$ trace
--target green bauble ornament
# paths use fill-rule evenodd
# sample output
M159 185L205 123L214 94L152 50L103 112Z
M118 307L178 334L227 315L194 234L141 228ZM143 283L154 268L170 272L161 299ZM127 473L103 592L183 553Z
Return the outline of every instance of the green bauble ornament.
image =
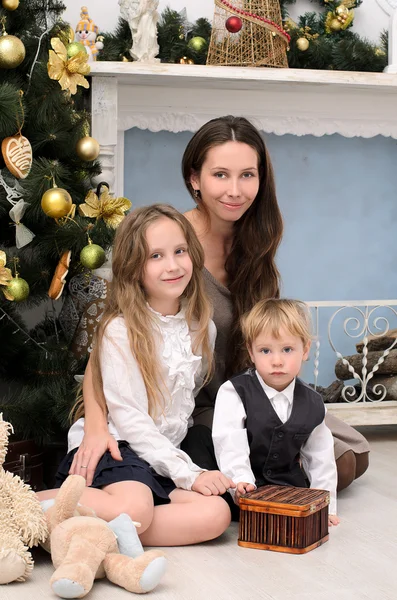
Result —
M207 44L207 42L204 38L199 36L194 36L196 37L191 38L189 42L188 43L188 47L193 50L197 52L199 52L203 51Z
M72 58L82 51L87 52L85 45L80 42L71 42L67 47L67 56L69 59Z
M106 259L106 255L104 249L98 245L91 242L81 250L80 257L80 261L83 266L87 268L92 270L101 267L104 263Z
M16 274L16 277L12 279L9 284L5 289L5 295L7 299L12 301L19 302L26 300L29 295L29 285L24 279L20 278Z

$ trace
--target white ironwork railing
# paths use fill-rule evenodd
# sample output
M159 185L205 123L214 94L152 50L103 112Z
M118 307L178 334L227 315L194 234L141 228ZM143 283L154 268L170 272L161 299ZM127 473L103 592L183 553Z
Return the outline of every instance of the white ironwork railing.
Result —
M316 387L320 384L320 349L329 353L324 362L327 370L333 369L335 365L335 358L341 361L351 375L351 379L356 379L361 389L358 394L354 385L350 383L344 386L341 393L343 400L350 403L378 403L385 400L387 393L386 387L382 384L375 381L369 392L369 383L389 354L397 346L397 338L385 349L381 350L381 354L372 368L368 368L368 351L369 335L373 340L386 335L391 331L390 319L397 321L397 300L371 300L355 301L307 301L308 306L312 309L314 335L315 339L313 343L314 351L311 361L313 365L314 383ZM351 364L346 357L350 354L357 354L362 356L360 368ZM326 330L329 346L324 349L322 343L325 337ZM363 344L362 351L358 353L355 346L358 341ZM354 340L354 350L351 349L351 340ZM350 340L348 345L345 340Z

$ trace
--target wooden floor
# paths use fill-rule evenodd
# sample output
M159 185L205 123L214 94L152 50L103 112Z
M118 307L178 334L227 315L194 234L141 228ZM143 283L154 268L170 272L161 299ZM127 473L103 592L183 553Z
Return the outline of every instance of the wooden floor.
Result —
M237 527L234 523L219 540L193 547L166 549L169 567L162 583L156 590L145 597L149 600L245 600L251 599L276 600L395 600L397 596L397 426L385 426L381 428L360 429L371 442L370 470L339 497L339 514L342 520L340 526L331 531L329 542L306 555L297 556L237 547ZM28 581L0 587L0 600L46 600L54 597L47 583L53 570L48 556L39 552L33 574ZM131 594L105 581L97 582L87 598L94 600L125 600Z

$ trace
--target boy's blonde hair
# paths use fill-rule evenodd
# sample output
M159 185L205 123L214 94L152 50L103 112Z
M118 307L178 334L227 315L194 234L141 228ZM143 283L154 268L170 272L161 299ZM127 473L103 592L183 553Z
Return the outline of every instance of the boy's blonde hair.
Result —
M213 365L213 355L208 332L209 322L212 315L212 307L205 291L202 270L204 266L204 252L195 232L189 221L181 213L171 206L162 204L139 208L129 213L118 227L114 242L112 263L113 277L102 318L97 328L91 359L94 391L97 401L106 415L107 409L104 395L100 363L100 349L107 325L116 317L123 315L129 338L131 351L139 366L148 396L149 415L153 417L162 412L164 407L163 384L161 377L161 365L156 353L156 342L153 332L156 325L153 313L148 309L146 293L142 284L145 268L149 253L146 237L147 228L159 219L166 218L178 224L186 240L193 267L192 276L181 298L185 300L186 318L189 328L194 327L196 334L192 350L196 353L200 353L208 367L208 372L204 384L208 381L212 373ZM81 397L72 409L74 421L84 415L84 405Z
M311 327L311 319L308 306L302 301L280 298L260 300L254 307L241 318L241 327L244 340L247 347L251 347L256 338L264 331L267 332L277 339L280 337L280 329L283 328L291 334L300 338L305 346L312 340Z

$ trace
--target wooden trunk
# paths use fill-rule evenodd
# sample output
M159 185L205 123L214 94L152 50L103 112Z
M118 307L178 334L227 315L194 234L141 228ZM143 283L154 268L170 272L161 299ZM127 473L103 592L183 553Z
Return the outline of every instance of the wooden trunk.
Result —
M268 485L246 494L240 498L240 516L238 545L246 547L299 554L308 552L328 540L328 518L329 492L315 489L282 486Z

